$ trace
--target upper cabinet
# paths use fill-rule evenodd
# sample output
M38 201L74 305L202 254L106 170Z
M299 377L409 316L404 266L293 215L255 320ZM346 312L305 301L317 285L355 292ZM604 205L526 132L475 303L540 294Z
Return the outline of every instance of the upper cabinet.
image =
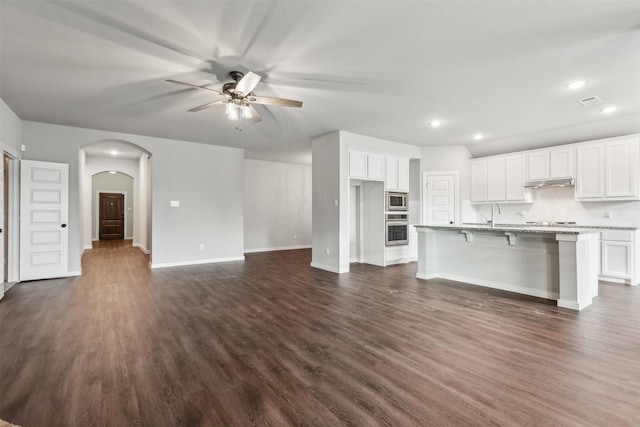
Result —
M497 156L475 160L471 160L471 203L511 202L529 202L529 194L528 190L524 188L525 180L525 154L518 154L516 155Z
M487 165L487 159L480 159L478 160L471 160L470 165L470 173L471 177L470 190L470 198L472 203L478 203L487 202L488 198L487 191L488 184Z
M617 201L640 200L640 134L560 146L550 148L475 159L471 160L470 175L471 173L470 198L472 203L513 202L529 202L531 192L524 187L525 182L567 178L575 178L575 198L581 202L594 201Z
M386 159L383 154L376 153L358 150L349 150L349 176L352 178L357 178L383 181L385 178L385 171Z
M531 151L526 154L527 163L526 167L527 173L527 181L533 181L560 178L570 178L574 177L574 146L568 147L559 147L555 148Z
M521 202L529 202L531 198L530 191L524 187L526 179L525 178L526 163L524 154L519 154L515 155L510 155L505 157L505 193L506 201Z
M392 156L386 156L386 172L385 187L387 190L407 192L409 191L409 159L407 158Z
M600 199L604 198L604 143L592 143L590 144L582 144L576 148L576 186L575 193L577 199Z
M639 181L640 155L640 139L638 135L580 144L576 147L576 199L584 201L621 200L640 200Z
M364 179L369 180L384 181L386 190L408 192L409 190L409 158L355 149L349 149L349 174L350 178Z

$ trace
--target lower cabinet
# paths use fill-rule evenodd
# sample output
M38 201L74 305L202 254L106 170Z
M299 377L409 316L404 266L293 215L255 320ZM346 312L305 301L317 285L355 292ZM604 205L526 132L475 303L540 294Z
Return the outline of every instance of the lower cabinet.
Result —
M600 248L601 252L600 261L600 278L604 280L610 279L621 282L637 286L639 278L638 271L640 262L637 260L640 255L636 248L638 244L637 234L637 230L603 230L601 234Z
M407 263L409 255L408 245L403 245L401 246L387 246L385 249L385 265L390 265L403 263Z

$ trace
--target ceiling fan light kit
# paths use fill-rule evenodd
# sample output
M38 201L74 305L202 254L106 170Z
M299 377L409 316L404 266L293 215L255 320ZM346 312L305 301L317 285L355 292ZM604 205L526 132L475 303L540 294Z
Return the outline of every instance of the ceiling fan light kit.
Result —
M239 71L231 71L229 74L234 81L223 84L222 92L203 85L196 85L171 79L165 80L168 82L183 85L194 89L198 89L216 92L226 98L195 107L187 111L196 112L220 104L226 104L225 112L228 120L236 122L236 130L242 130L241 123L242 119L251 119L255 122L260 122L262 118L251 104L257 104L283 106L301 108L302 102L288 99L256 96L253 91L260 81L262 77L252 72L245 74Z

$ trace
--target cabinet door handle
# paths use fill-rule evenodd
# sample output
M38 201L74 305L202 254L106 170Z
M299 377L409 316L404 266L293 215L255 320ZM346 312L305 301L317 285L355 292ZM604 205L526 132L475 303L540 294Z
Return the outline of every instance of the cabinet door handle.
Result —
M67 224L61 224L62 229L63 228L67 227Z

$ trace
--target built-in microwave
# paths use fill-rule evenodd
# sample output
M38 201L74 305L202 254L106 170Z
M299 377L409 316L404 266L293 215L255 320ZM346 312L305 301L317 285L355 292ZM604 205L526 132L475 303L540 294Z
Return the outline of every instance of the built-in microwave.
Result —
M408 211L408 193L404 192L386 192L386 211Z

